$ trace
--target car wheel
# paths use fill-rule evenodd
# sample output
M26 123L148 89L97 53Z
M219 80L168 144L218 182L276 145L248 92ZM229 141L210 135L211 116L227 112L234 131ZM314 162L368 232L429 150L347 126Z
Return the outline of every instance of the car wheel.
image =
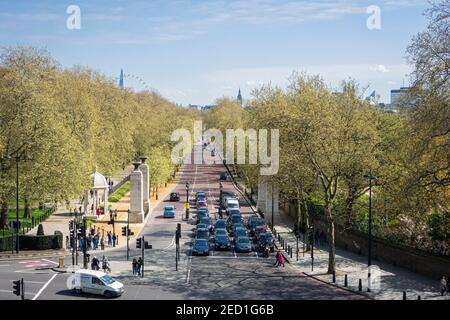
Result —
M110 291L106 291L105 290L104 295L106 298L111 298L113 296L111 292Z

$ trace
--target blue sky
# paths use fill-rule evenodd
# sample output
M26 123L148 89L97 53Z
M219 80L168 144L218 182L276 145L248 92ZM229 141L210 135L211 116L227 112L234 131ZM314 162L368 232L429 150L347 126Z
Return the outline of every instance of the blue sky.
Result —
M377 1L323 0L300 1L288 0L129 0L75 0L69 1L53 0L0 0L0 45L30 45L44 47L66 67L76 64L90 66L113 78L118 76L122 67L126 75L125 85L141 91L146 85L174 102L185 104L210 104L222 96L236 96L239 87L247 99L253 89L267 83L284 86L293 70L322 75L331 87L337 87L341 79L352 77L370 92L375 89L381 96L381 101L389 102L389 90L409 83L406 75L411 71L405 59L407 46L413 35L425 29L426 21L421 12L429 6L424 0L381 0ZM81 30L69 30L65 24L70 15L65 12L70 4L81 8ZM381 10L381 30L369 30L366 25L369 15L366 10L369 5L377 5Z

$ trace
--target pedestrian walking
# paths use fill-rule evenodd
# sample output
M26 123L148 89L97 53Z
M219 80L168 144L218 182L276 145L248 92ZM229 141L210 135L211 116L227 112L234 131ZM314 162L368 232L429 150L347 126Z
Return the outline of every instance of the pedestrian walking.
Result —
M110 232L108 230L107 236L108 242L108 246L111 246L112 242L112 237Z
M113 234L112 238L113 244L114 246L116 243L117 238L116 234Z
M66 236L66 249L70 249L71 246L70 245L69 236Z
M94 256L94 258L92 260L91 265L91 269L93 270L97 270L101 269L99 267L99 261L97 257L98 256Z
M447 280L445 276L442 276L441 280L440 281L440 288L441 296L444 296L444 294L447 294L448 290Z
M107 257L103 256L102 261L102 268L105 273L110 273L111 271L110 265L109 261Z
M278 266L282 265L284 269L285 266L283 253L282 255L281 251L278 257L278 261L279 260Z
M102 237L100 241L101 250L103 251L105 249L104 238Z
M133 257L132 264L132 274L135 275L137 274L137 268L138 262L135 257L134 259Z
M274 266L277 267L279 266L279 261L280 263L279 257L281 254L280 250L278 250L275 256L275 261Z
M142 262L142 258L140 257L139 256L137 263L137 272L140 277L141 274Z

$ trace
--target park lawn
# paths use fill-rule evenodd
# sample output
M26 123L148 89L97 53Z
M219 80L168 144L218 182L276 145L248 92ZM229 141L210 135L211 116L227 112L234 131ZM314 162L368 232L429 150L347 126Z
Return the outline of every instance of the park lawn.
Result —
M112 194L109 196L108 201L113 203L118 202L128 193L129 193L131 188L131 184L130 181L128 181L117 190Z
M19 210L19 220L23 221L21 222L26 222L31 223L32 221L32 217L37 218L45 216L45 210L42 210L38 208L30 208L31 214L30 218L25 219L23 218L24 214L24 210L25 209L21 208ZM9 221L12 221L16 219L16 209L9 209L9 212L8 217Z

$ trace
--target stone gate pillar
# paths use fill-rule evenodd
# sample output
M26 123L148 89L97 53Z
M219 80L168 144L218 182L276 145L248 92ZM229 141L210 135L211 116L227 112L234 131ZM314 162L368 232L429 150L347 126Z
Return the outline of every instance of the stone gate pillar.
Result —
M140 162L134 162L133 164L135 168L133 172L131 173L130 178L131 185L130 202L130 223L142 223L144 219L143 194L143 175L139 168L141 164Z
M145 161L149 158L147 157L143 156L139 158L141 159L142 163L139 167L139 169L142 173L143 181L143 210L146 215L149 212L150 204L150 197L149 199L150 192L149 169L148 165Z

